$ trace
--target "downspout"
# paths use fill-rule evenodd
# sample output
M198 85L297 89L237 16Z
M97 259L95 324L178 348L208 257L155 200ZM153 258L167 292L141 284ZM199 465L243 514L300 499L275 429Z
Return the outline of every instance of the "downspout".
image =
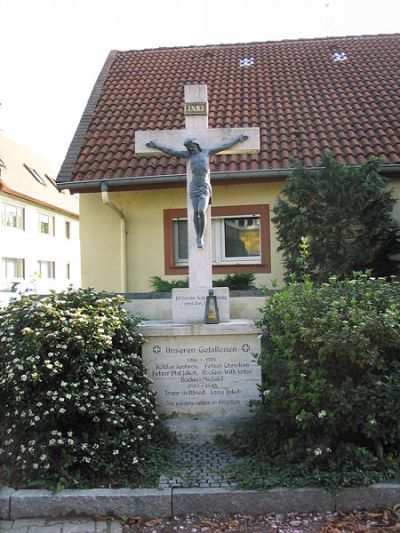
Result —
M120 244L121 248L120 261L121 290L122 294L127 292L127 224L125 216L121 210L114 205L109 197L108 188L108 183L102 183L101 188L101 194L102 202L111 209L119 216L120 220Z

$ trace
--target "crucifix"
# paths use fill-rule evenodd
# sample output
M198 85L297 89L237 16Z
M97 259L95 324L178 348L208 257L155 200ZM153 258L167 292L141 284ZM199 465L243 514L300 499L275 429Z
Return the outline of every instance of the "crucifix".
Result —
M250 153L259 151L259 128L234 128L208 129L208 118L207 85L188 85L184 87L185 107L185 130L179 130L137 131L135 135L135 152L141 154L150 156L162 153L176 157L187 158L187 202L188 224L189 288L212 288L212 263L211 218L209 206L212 195L209 160L212 155L217 154Z

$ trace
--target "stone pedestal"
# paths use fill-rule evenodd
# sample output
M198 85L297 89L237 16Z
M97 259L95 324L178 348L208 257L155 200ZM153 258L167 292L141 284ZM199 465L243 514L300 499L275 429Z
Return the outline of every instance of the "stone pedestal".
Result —
M250 416L249 401L259 397L258 386L261 382L261 371L254 356L260 352L259 332L252 321L243 319L217 324L174 324L170 322L141 322L140 331L148 341L142 347L143 360L149 376L154 382L160 413L171 420L170 427L186 440L207 440L217 433L229 433Z
M206 298L209 293L209 288L191 288L187 289L172 289L172 319L174 324L186 324L195 323L200 324L204 322L206 303ZM229 322L229 289L225 287L213 288L216 297L219 312L220 322Z

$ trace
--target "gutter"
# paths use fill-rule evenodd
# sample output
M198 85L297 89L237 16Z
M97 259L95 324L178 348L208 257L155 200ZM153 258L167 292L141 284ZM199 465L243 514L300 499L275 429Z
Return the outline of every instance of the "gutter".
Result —
M39 206L53 211L76 220L79 220L79 214L57 206L43 201L20 192L10 188L0 179L0 191L4 192L4 193Z
M114 205L109 197L108 189L108 185L106 182L102 182L101 187L101 198L103 203L111 209L119 216L120 220L120 247L121 245L120 261L121 292L127 292L127 225L126 218L123 212Z
M117 187L122 188L124 187L163 184L186 184L186 174L172 174L170 175L161 175L120 178L113 178L81 181L57 182L57 188L83 191L87 189L101 189L104 183L108 187ZM257 179L268 180L285 179L293 172L294 168L282 168L278 169L264 169L240 171L212 172L210 177L217 182L221 182L230 180ZM380 172L386 174L400 173L400 164L389 164L380 166ZM321 171L323 167L309 167L306 169L315 172ZM351 168L360 168L362 165L355 165Z

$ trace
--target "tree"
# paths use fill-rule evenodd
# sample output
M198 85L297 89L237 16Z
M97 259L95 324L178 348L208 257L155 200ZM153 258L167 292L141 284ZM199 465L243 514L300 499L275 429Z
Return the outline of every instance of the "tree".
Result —
M387 180L379 174L379 161L376 157L368 159L359 167L347 167L337 162L331 154L326 154L321 159L321 167L319 171L308 170L301 162L296 162L294 170L290 175L273 211L275 217L271 220L276 224L280 245L278 250L282 251L288 279L292 273L301 274L304 269L304 258L300 245L306 240L309 252L307 259L307 269L313 279L319 282L325 281L332 275L342 278L351 276L353 271L371 270L375 276L389 276L399 272L399 259L393 257L400 252L400 224L393 218L392 211L396 202L387 186Z

